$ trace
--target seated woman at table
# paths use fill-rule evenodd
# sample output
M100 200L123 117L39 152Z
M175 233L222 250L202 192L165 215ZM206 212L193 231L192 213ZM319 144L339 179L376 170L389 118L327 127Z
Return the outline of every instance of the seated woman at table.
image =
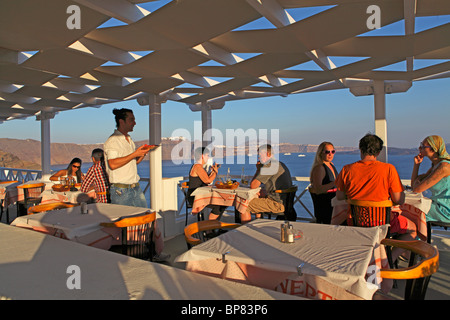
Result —
M426 190L430 190L432 203L429 211L426 216L427 221L437 221L450 223L450 155L447 153L444 140L439 136L433 135L427 137L421 142L418 155L414 157L414 165L411 180L411 185L414 192L422 192ZM430 169L424 174L418 175L420 165L424 157L428 157L431 161L432 165Z
M189 178L189 188L187 193L188 201L192 205L194 201L194 197L190 195L194 192L194 190L200 187L205 186L213 182L217 175L219 166L215 164L211 166L211 172L208 174L204 167L208 161L209 157L209 151L206 147L197 148L194 152L194 158L196 162L190 169ZM209 220L215 220L220 219L223 213L226 210L227 206L211 205L206 206L212 210L209 216Z
M333 144L329 142L322 142L318 147L312 167L310 177L311 186L309 190L313 201L314 209L314 214L316 218L316 222L319 223L330 224L332 215L333 208L331 202L332 198L336 197L336 187L334 182L338 176L338 172L332 162L335 152Z
M67 168L68 169L64 169L60 170L54 174L49 178L51 181L55 181L64 180L64 178L68 177L72 177L76 179L76 183L81 183L84 178L84 174L81 172L81 168L82 160L78 158L73 158Z

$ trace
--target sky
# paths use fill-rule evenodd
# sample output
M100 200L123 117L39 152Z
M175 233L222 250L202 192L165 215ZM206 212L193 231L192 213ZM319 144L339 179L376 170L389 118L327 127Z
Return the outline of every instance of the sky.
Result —
M270 137L271 129L279 130L279 141L299 144L319 144L323 141L330 141L337 146L357 146L359 140L366 132L374 132L374 96L355 97L346 89L332 91L296 94L285 97L270 97L227 102L222 110L212 110L212 125L225 135L226 129L267 129ZM388 131L387 146L409 148L417 147L426 136L433 134L441 135L447 143L450 142L450 79L439 79L413 83L412 87L407 92L386 95L386 106ZM104 105L99 108L87 108L57 113L50 123L51 142L84 144L103 143L115 129L115 123L112 108L129 108L133 110L137 123L131 135L135 141L148 139L149 133L148 106L140 106L135 100ZM194 121L201 121L201 113L191 111L186 104L168 101L162 105L162 137L173 136L177 129L187 129L194 137ZM24 120L6 121L0 125L0 137L8 138L40 140L40 121L36 121L35 116Z
M242 130L254 129L277 130L280 142L299 144L319 144L323 141L330 141L336 146L346 146L357 147L359 139L368 132L374 132L374 96L355 97L348 89L328 91L296 94L285 97L269 97L226 102L224 109L212 111L212 127L221 131L224 136L227 129ZM387 130L387 145L391 147L414 148L427 136L433 134L441 135L448 144L450 140L450 78L415 82L406 93L386 94ZM148 106L141 106L134 100L103 105L99 108L85 108L57 113L51 124L51 142L84 144L103 143L115 129L115 123L112 108L128 108L133 110L137 124L131 135L135 141L148 139L149 133ZM162 104L162 137L178 135L179 129L186 129L194 136L194 123L201 120L201 112L192 112L186 104L170 101ZM6 121L0 124L0 138L32 139L40 140L40 122L33 117L23 120ZM415 32L419 32L431 27L450 22L450 16L416 18ZM404 22L401 21L371 32L366 35L404 35ZM324 9L307 9L310 11L294 10L290 12L297 21ZM416 60L414 63L416 69L444 61ZM245 27L248 29L255 28L274 27L262 20ZM404 64L388 66L384 70L404 70ZM155 11L158 1L145 8L150 11ZM122 23L111 20L104 27L119 25ZM304 70L315 70L315 66L306 65ZM339 67L339 59L333 58L335 62ZM158 5L162 5L165 1L160 1Z

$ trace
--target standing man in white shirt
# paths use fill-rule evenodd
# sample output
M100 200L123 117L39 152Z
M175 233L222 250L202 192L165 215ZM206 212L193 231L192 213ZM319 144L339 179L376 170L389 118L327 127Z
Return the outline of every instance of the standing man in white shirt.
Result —
M110 193L111 203L130 206L143 207L147 208L147 202L144 194L139 184L140 178L137 171L137 166L151 149L151 146L144 145L136 149L135 145L128 133L132 131L136 123L134 115L131 109L122 108L113 110L117 128L104 144L105 161L110 183ZM153 258L153 261L158 262L166 261L171 255L162 252L164 246L163 242L163 238L157 224L154 235L156 254Z
M139 184L140 178L137 171L137 164L141 162L145 156L151 149L145 145L136 149L135 145L128 133L131 132L136 124L133 112L129 109L113 109L117 128L104 144L106 167L111 186L110 189L111 203L139 207L147 207L147 202L144 194Z

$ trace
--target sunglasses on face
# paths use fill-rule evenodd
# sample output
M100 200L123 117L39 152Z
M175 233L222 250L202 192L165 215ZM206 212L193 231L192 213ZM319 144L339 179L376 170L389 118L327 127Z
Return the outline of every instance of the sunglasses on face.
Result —
M419 149L420 148L421 149L430 148L428 149L432 150L432 147L430 146L426 146L422 144L424 143L420 143Z
M335 154L336 150L324 150L325 155L326 154L331 154L329 153L334 154Z
M82 166L72 165L72 167L76 168L80 168Z

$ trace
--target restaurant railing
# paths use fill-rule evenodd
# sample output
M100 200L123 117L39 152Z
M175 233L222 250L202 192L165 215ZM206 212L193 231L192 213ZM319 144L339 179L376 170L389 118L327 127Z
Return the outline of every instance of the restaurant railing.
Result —
M293 183L298 186L298 190L296 196L295 195L294 207L297 213L297 220L314 221L313 205L310 197L305 195L309 194L308 189L310 185L309 177L300 177L294 176L292 179ZM17 180L21 182L25 182L42 178L42 170L20 169L16 168L0 167L0 180ZM184 205L185 207L184 195L179 187L178 190L172 191L177 193L178 203L178 209L176 213L176 219L185 219L185 214ZM150 178L140 178L141 186L149 202L149 196ZM240 175L231 175L231 178L239 181L241 177ZM401 181L405 186L410 184L410 180L402 179ZM188 177L182 177L181 181L187 181ZM228 212L233 212L235 211L229 208ZM226 176L219 175L219 179Z
M27 182L27 181L40 179L42 176L42 171L40 170L24 169L12 168L4 167L0 167L0 180L8 180L6 181L16 180L20 182Z
M310 178L308 177L301 177L296 176L292 177L293 184L295 184L298 186L298 190L296 194L294 204L294 208L297 214L297 221L307 221L311 222L315 221L313 205L311 197L309 196ZM179 187L178 193L178 207L177 218L181 219L182 217L185 218L185 206L184 195ZM405 186L410 184L410 180L405 179L401 179L402 184ZM235 175L231 175L231 179L240 180L241 176ZM183 177L183 180L181 180L179 186L182 181L187 181L189 177ZM230 213L234 213L234 210L231 208L226 211ZM219 178L224 178L225 176L219 175Z

